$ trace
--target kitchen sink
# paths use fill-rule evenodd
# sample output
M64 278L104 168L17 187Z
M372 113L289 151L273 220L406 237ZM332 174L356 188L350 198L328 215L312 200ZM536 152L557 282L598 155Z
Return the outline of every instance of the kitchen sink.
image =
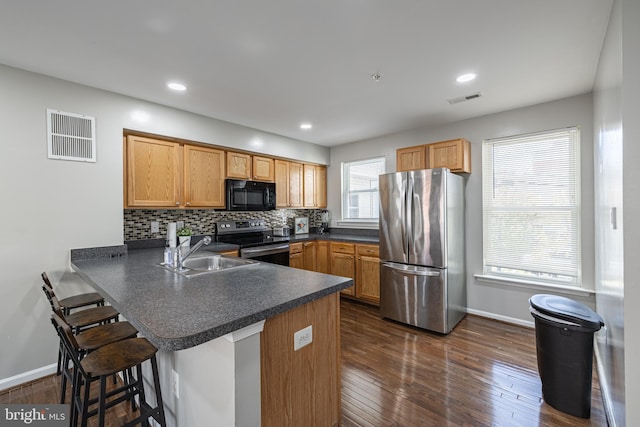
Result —
M208 274L240 268L259 264L258 262L247 259L232 257L228 257L220 255L213 255L186 259L184 263L185 270L174 269L163 264L158 265L177 274L188 277L197 275Z

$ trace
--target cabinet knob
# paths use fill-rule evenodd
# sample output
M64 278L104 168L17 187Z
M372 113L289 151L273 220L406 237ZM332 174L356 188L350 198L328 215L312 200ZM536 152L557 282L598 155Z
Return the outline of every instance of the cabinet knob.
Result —
M180 205L180 202L177 202L175 203L177 207L178 206Z
M187 201L186 206L190 206L190 202L188 202Z

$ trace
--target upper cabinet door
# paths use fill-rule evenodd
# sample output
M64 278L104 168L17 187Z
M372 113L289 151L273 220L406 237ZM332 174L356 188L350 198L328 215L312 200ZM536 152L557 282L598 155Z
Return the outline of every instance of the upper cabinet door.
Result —
M257 156L253 156L253 179L261 181L274 182L275 178L275 168L274 159L270 158L263 157Z
M228 151L226 154L227 158L227 177L230 178L250 180L251 178L252 167L251 156L247 154Z
M316 175L315 184L316 188L315 192L316 208L327 208L327 168L324 166L316 166Z
M426 150L424 145L419 146L409 147L398 149L396 152L396 169L398 172L403 171L426 169Z
M289 162L289 207L303 207L303 165L299 163ZM276 196L278 191L278 187L276 187Z
M224 186L225 172L224 168L225 164L225 152L221 150L206 147L186 145L184 148L185 174L185 207L202 207L223 208L225 205L225 195Z
M275 160L275 173L276 195L276 208L285 208L289 207L289 162L282 160Z
M172 142L130 135L127 138L126 157L127 189L126 206L131 207L175 207L180 206L181 197L180 193L181 181L181 155L182 149L180 145Z
M437 168L447 168L456 173L471 173L471 167L470 144L468 140L461 138L458 139L428 144L427 149L428 162L427 167L432 169Z
M306 164L303 166L304 176L304 192L303 201L304 207L315 207L315 197L316 183L315 166Z

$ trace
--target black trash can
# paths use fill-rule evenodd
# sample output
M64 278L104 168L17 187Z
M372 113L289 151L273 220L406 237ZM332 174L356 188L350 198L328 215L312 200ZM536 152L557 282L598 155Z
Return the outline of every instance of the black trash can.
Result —
M545 294L538 294L529 299L531 313L535 320L535 325L538 369L542 384L543 399L551 406L563 412L582 418L590 418L592 381L593 347L593 336L604 324L602 318L587 306L567 298Z

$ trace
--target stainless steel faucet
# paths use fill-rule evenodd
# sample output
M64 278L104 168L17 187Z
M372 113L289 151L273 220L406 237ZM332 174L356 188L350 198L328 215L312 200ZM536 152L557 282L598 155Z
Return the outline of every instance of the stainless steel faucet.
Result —
M193 247L184 254L183 253L183 249L181 245L178 246L177 257L177 270L182 271L188 270L184 266L184 261L190 257L194 253L204 245L209 245L212 240L210 236L204 236L201 240L196 243Z

